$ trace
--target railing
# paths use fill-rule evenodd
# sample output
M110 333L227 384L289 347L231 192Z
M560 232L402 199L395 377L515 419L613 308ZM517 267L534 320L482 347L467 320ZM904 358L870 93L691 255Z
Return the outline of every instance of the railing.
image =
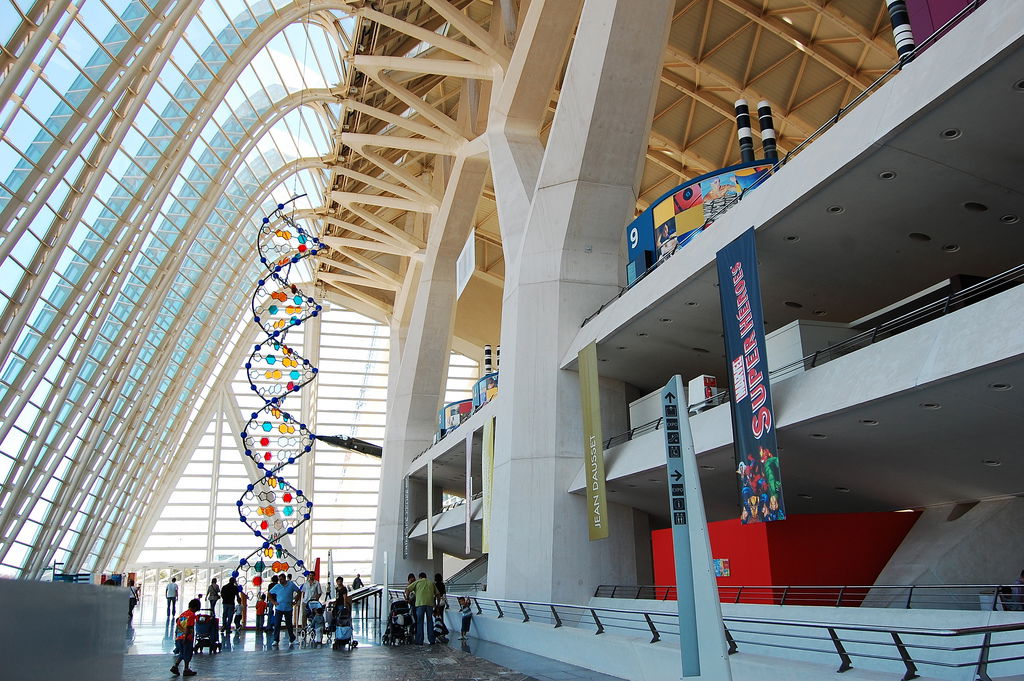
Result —
M718 586L720 601L726 603L843 607L871 607L913 609L990 610L1024 610L1024 602L1018 602L1012 592L1013 585L973 584L949 585L888 585L866 586L861 585L807 586ZM660 586L636 585L599 585L595 592L594 597L670 601L676 600L678 594L674 585Z
M704 227L709 226L726 211L741 200L745 194L771 176L794 156L832 127L847 113L858 105L882 85L907 62L914 58L982 4L986 0L973 0L942 26L935 30L930 36L923 40L904 58L898 61L846 105L839 108L837 112L808 137L787 153L771 167L768 173L757 179L745 192L734 197L724 203L721 208L710 216L705 222ZM631 283L621 288L615 296L604 303L592 314L583 320L580 326L583 327L610 305L657 268L661 264L673 255L660 259L650 268Z
M620 434L611 437L605 441L604 446L605 450L631 440L635 437L649 432L653 432L661 428L663 419L660 417L654 421L642 425Z
M383 599L384 586L377 584L370 584L355 590L350 590L349 593L352 603L353 609L357 610L356 616L366 622L380 619ZM373 606L373 617L370 616L370 609L367 604L372 602Z
M740 647L749 645L760 651L765 648L818 654L839 659L838 673L852 668L854 659L894 662L904 670L903 681L916 678L920 664L949 668L974 668L979 681L991 681L988 671L989 665L1024 660L1024 656L1013 650L998 657L1008 646L1024 647L1024 635L1006 636L1024 630L1024 623L950 629L937 629L812 622L765 618L723 617L723 625L729 655L740 652ZM671 613L487 598L471 595L477 615L549 625L553 628L569 627L593 631L597 636L611 629L617 634L651 636L650 643L654 644L666 638L679 637L678 614ZM391 598L402 598L402 591L392 590ZM459 594L453 593L446 596L453 605Z

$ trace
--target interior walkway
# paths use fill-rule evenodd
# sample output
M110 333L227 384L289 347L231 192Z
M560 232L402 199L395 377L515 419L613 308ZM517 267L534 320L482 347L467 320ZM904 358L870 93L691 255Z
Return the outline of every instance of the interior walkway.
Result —
M200 674L194 678L215 681L276 681L418 681L422 680L467 681L622 681L616 678L495 644L474 639L459 641L456 634L449 645L421 646L380 646L378 633L372 629L356 633L361 645L354 651L333 651L328 644L319 648L283 644L278 648L266 646L267 638L252 631L222 639L223 652L213 655L205 653L194 658L192 667ZM128 633L130 638L124 665L123 681L149 681L174 678L169 672L173 645L168 628L145 626Z

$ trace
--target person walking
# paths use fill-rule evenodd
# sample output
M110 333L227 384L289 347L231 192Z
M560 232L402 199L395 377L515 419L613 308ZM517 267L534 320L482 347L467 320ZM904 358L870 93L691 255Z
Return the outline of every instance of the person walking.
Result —
M286 623L290 643L294 643L295 639L293 617L293 611L295 595L299 590L292 581L282 577L278 584L271 588L271 593L276 597L274 631L274 644L279 646L281 622L283 618Z
M232 629L232 622L236 605L236 600L238 596L239 592L235 577L231 577L228 582L221 589L220 593L222 601L222 629L225 633L230 634Z
M423 645L423 633L426 632L429 642L432 646L435 642L432 612L437 600L437 593L434 583L428 579L425 572L419 572L419 578L407 587L407 591L411 591L415 597L416 628L415 641L416 645Z
M135 585L134 580L128 580L128 588L130 593L129 604L129 620L132 621L135 607L138 605L140 599L141 591L139 587Z
M318 579L311 576L302 589L302 600L304 620L308 621L313 615L313 609L323 605L323 589Z
M363 588L364 585L360 575L358 572L352 583L352 590L354 591Z
M179 675L179 663L184 662L183 676L193 676L198 673L190 668L190 662L193 656L196 616L201 606L201 601L197 598L190 601L186 610L177 617L175 627L175 636L174 661L170 670L173 675Z
M165 594L167 601L167 610L166 615L167 619L171 619L176 612L176 604L179 592L179 586L176 581L176 578L172 577L171 582L166 585Z
M215 616L216 612L215 610L217 601L220 601L220 587L218 586L216 578L212 578L206 593L206 597L212 614Z

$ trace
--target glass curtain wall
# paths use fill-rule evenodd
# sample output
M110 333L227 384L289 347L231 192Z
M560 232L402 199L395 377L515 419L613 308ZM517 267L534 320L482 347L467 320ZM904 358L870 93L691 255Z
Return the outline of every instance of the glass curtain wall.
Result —
M0 414L0 457L0 575L38 577L49 568L100 572L118 565L140 517L167 481L163 479L214 383L248 299L247 286L258 276L253 256L253 221L296 193L311 195L298 209L318 204L326 179L318 156L329 153L338 110L325 93L345 79L340 50L348 45L352 19L337 13L333 22L303 22L308 3L158 0L147 2L61 1L37 17L41 3L0 0L5 45L17 45L17 60L1 82L0 205Z

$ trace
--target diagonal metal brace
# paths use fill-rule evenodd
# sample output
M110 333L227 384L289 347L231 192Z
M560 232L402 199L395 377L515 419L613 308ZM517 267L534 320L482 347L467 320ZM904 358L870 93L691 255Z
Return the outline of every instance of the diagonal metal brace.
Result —
M648 613L644 613L645 619L652 633L653 637L650 643L655 643L661 641L660 635Z
M898 633L892 630L891 636L898 650L907 670L900 681L909 681L918 677L916 666L913 661L906 646L902 641Z
M604 628L595 610L590 608L590 611L597 627L597 631L594 634L597 635L604 633Z
M835 629L831 627L827 629L838 654L841 659L841 665L837 671L837 673L842 673L852 668L852 662L842 642L836 633Z

